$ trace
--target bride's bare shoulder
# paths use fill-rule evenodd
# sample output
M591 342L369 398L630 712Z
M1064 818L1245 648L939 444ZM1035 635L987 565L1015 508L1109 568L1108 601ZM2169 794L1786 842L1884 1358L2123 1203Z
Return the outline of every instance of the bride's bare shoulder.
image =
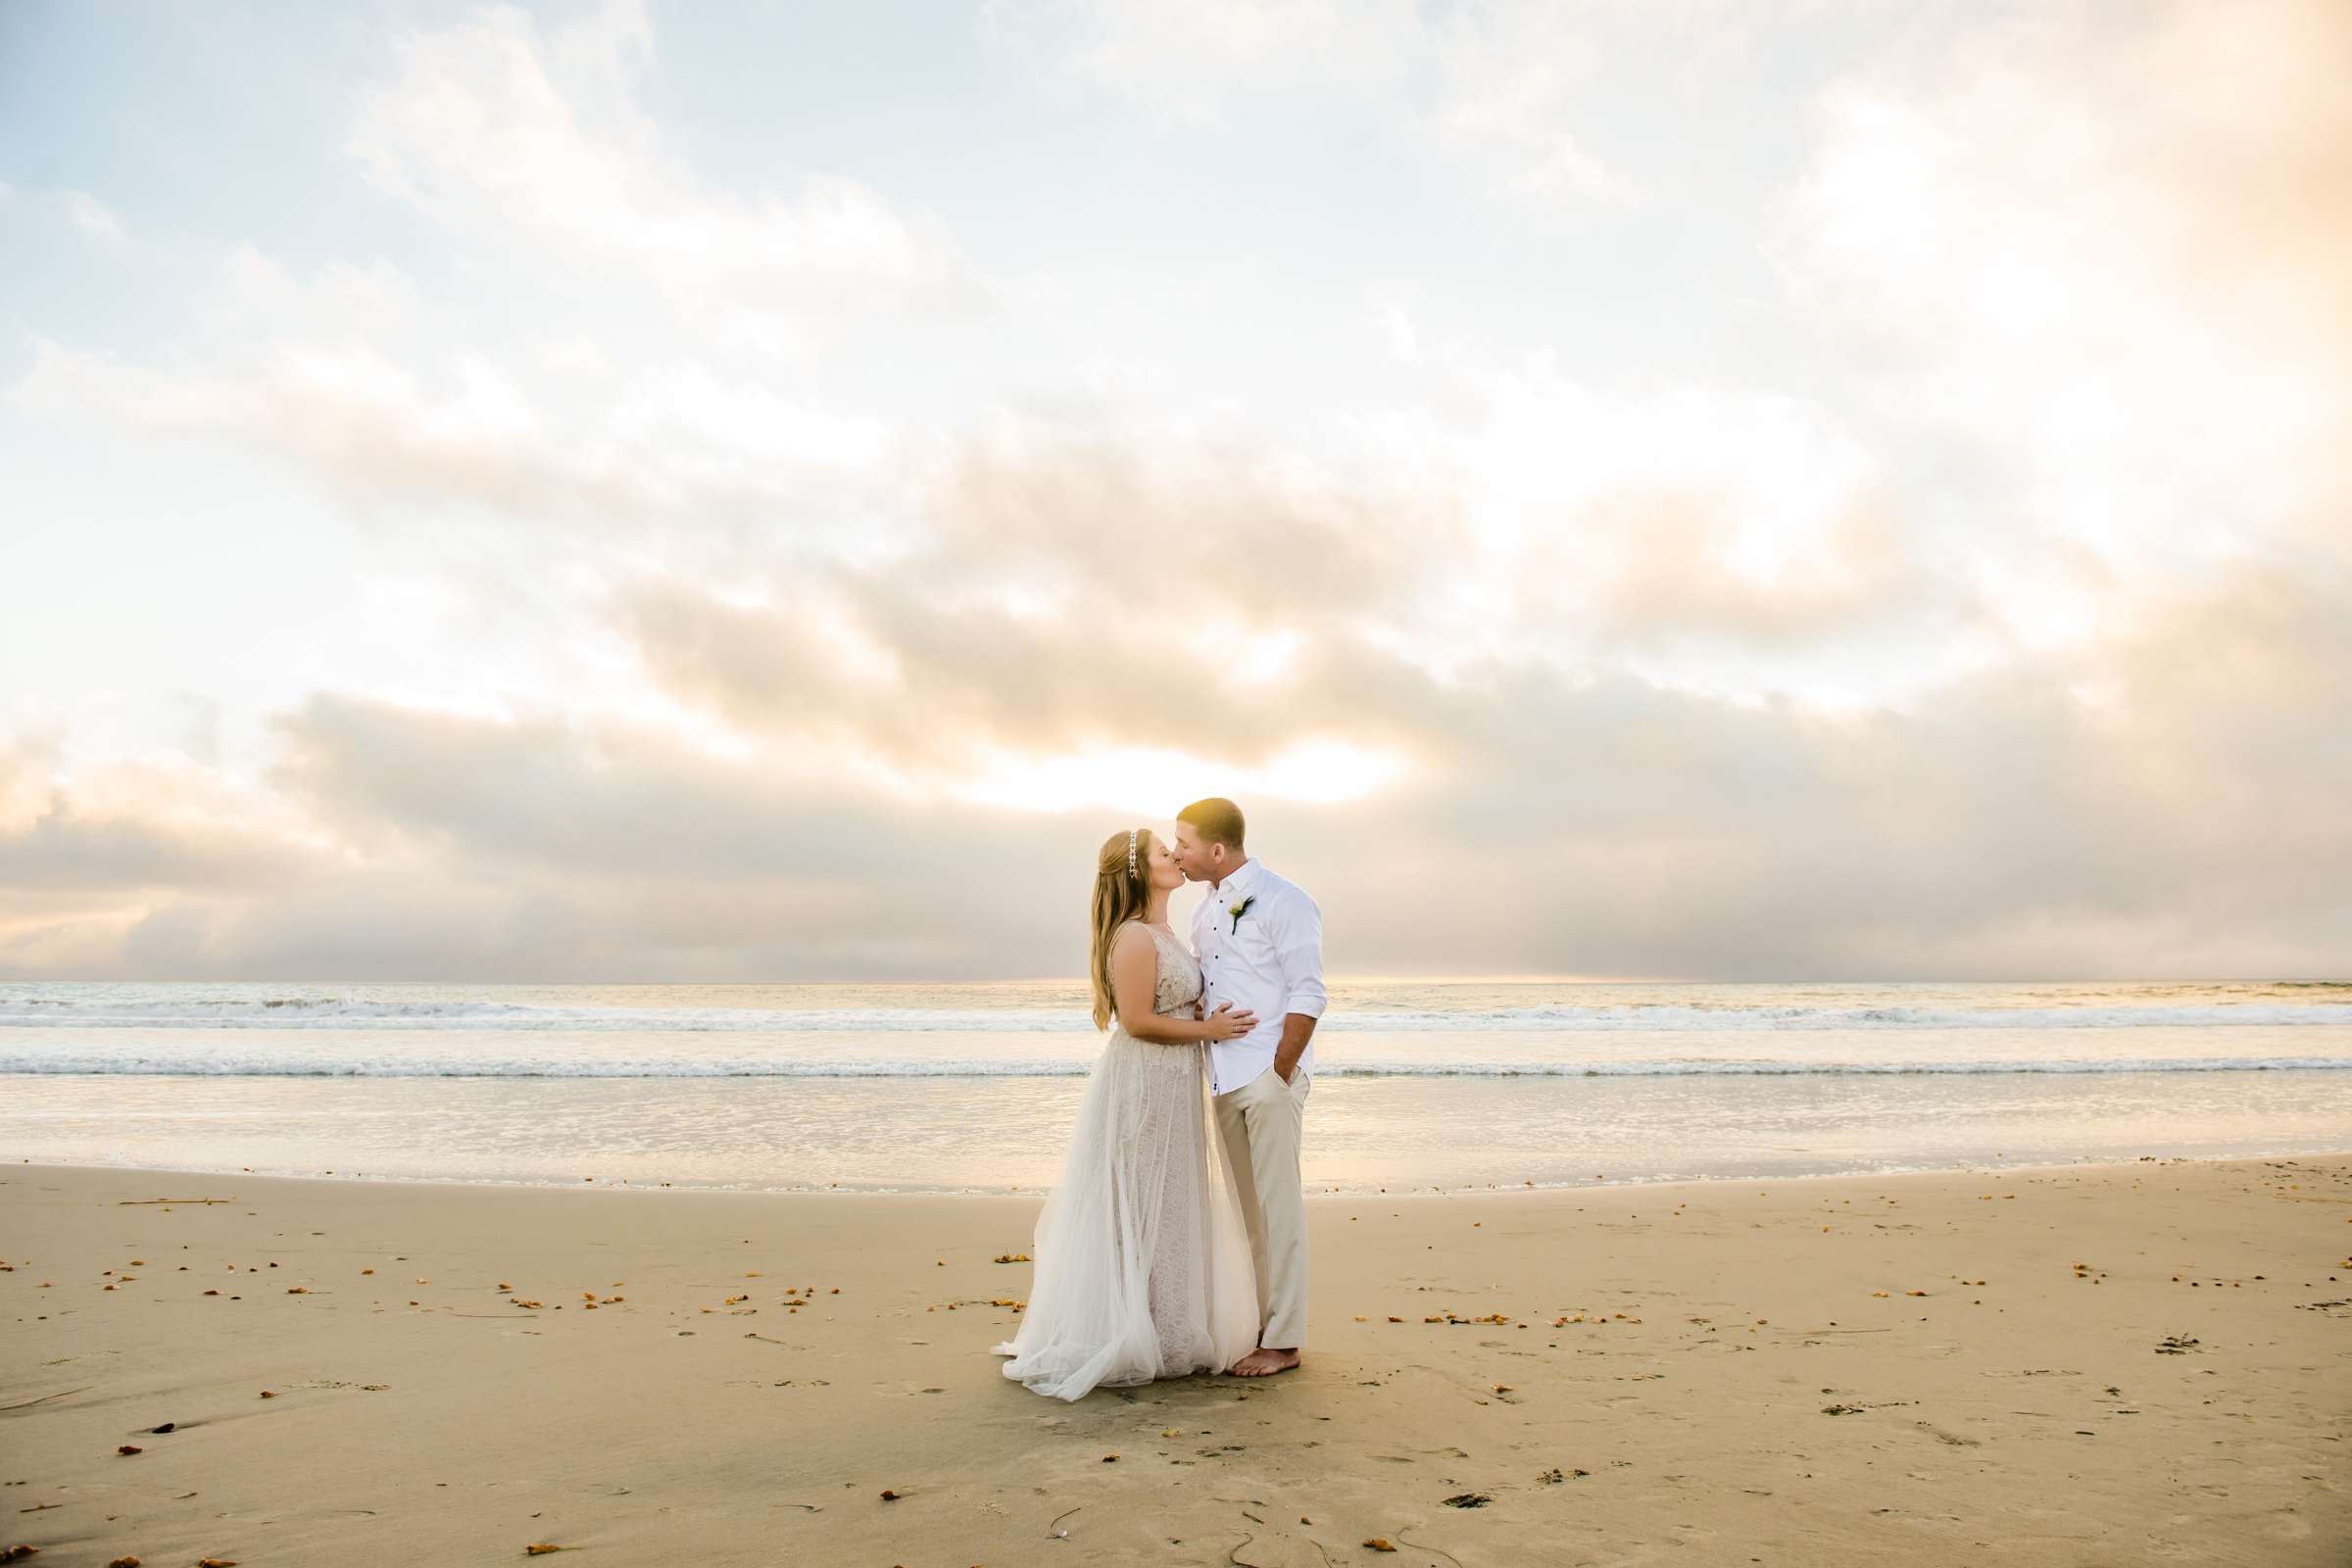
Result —
M1137 947L1152 947L1156 945L1153 936L1140 919L1128 919L1114 929L1111 940L1111 950L1114 954Z

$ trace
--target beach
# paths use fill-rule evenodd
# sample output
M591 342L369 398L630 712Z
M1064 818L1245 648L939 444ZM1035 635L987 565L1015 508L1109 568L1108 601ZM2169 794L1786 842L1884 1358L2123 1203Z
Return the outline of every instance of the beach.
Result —
M2352 0L2035 5L1395 3L725 5L560 0L270 5L0 3L0 458L9 617L0 637L0 1568L436 1568L537 1560L598 1568L2352 1568ZM1070 1320L1078 1376L1200 1355L1236 1365L1058 1402L1007 1379L996 1348ZM1251 1347L1232 1220L1263 1290Z
M1034 1195L790 1193L353 1181L19 1164L0 1170L1 1544L37 1545L42 1564L496 1562L547 1545L605 1561L948 1565L1107 1562L1286 1564L1964 1563L2341 1565L2352 1552L2352 1156L2335 1154L1488 1192L1311 1197L1313 1332L1302 1370L1258 1384L1208 1376L1052 1402L1005 1381L988 1348L1013 1331L1038 1200Z

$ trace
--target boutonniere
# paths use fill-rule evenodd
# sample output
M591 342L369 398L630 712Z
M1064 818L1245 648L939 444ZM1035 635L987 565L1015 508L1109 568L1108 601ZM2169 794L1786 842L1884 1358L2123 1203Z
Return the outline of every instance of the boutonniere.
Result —
M1250 911L1255 901L1253 896L1243 899L1228 906L1228 912L1232 918L1232 932L1237 935L1240 920Z

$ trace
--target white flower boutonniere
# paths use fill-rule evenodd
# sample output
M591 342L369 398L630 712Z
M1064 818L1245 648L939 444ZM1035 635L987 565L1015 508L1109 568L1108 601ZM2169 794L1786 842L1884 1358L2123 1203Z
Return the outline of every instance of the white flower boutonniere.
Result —
M1240 920L1250 911L1255 901L1253 896L1243 899L1228 906L1228 912L1232 918L1232 932L1237 935Z

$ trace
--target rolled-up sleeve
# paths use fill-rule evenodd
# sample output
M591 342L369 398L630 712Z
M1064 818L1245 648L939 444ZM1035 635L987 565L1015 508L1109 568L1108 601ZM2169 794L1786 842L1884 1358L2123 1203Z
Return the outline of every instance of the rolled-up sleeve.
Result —
M1284 1012L1321 1018L1327 1007L1327 996L1323 976L1322 929L1320 911L1310 896L1294 886L1275 902L1269 934L1273 940L1276 962L1284 986Z

